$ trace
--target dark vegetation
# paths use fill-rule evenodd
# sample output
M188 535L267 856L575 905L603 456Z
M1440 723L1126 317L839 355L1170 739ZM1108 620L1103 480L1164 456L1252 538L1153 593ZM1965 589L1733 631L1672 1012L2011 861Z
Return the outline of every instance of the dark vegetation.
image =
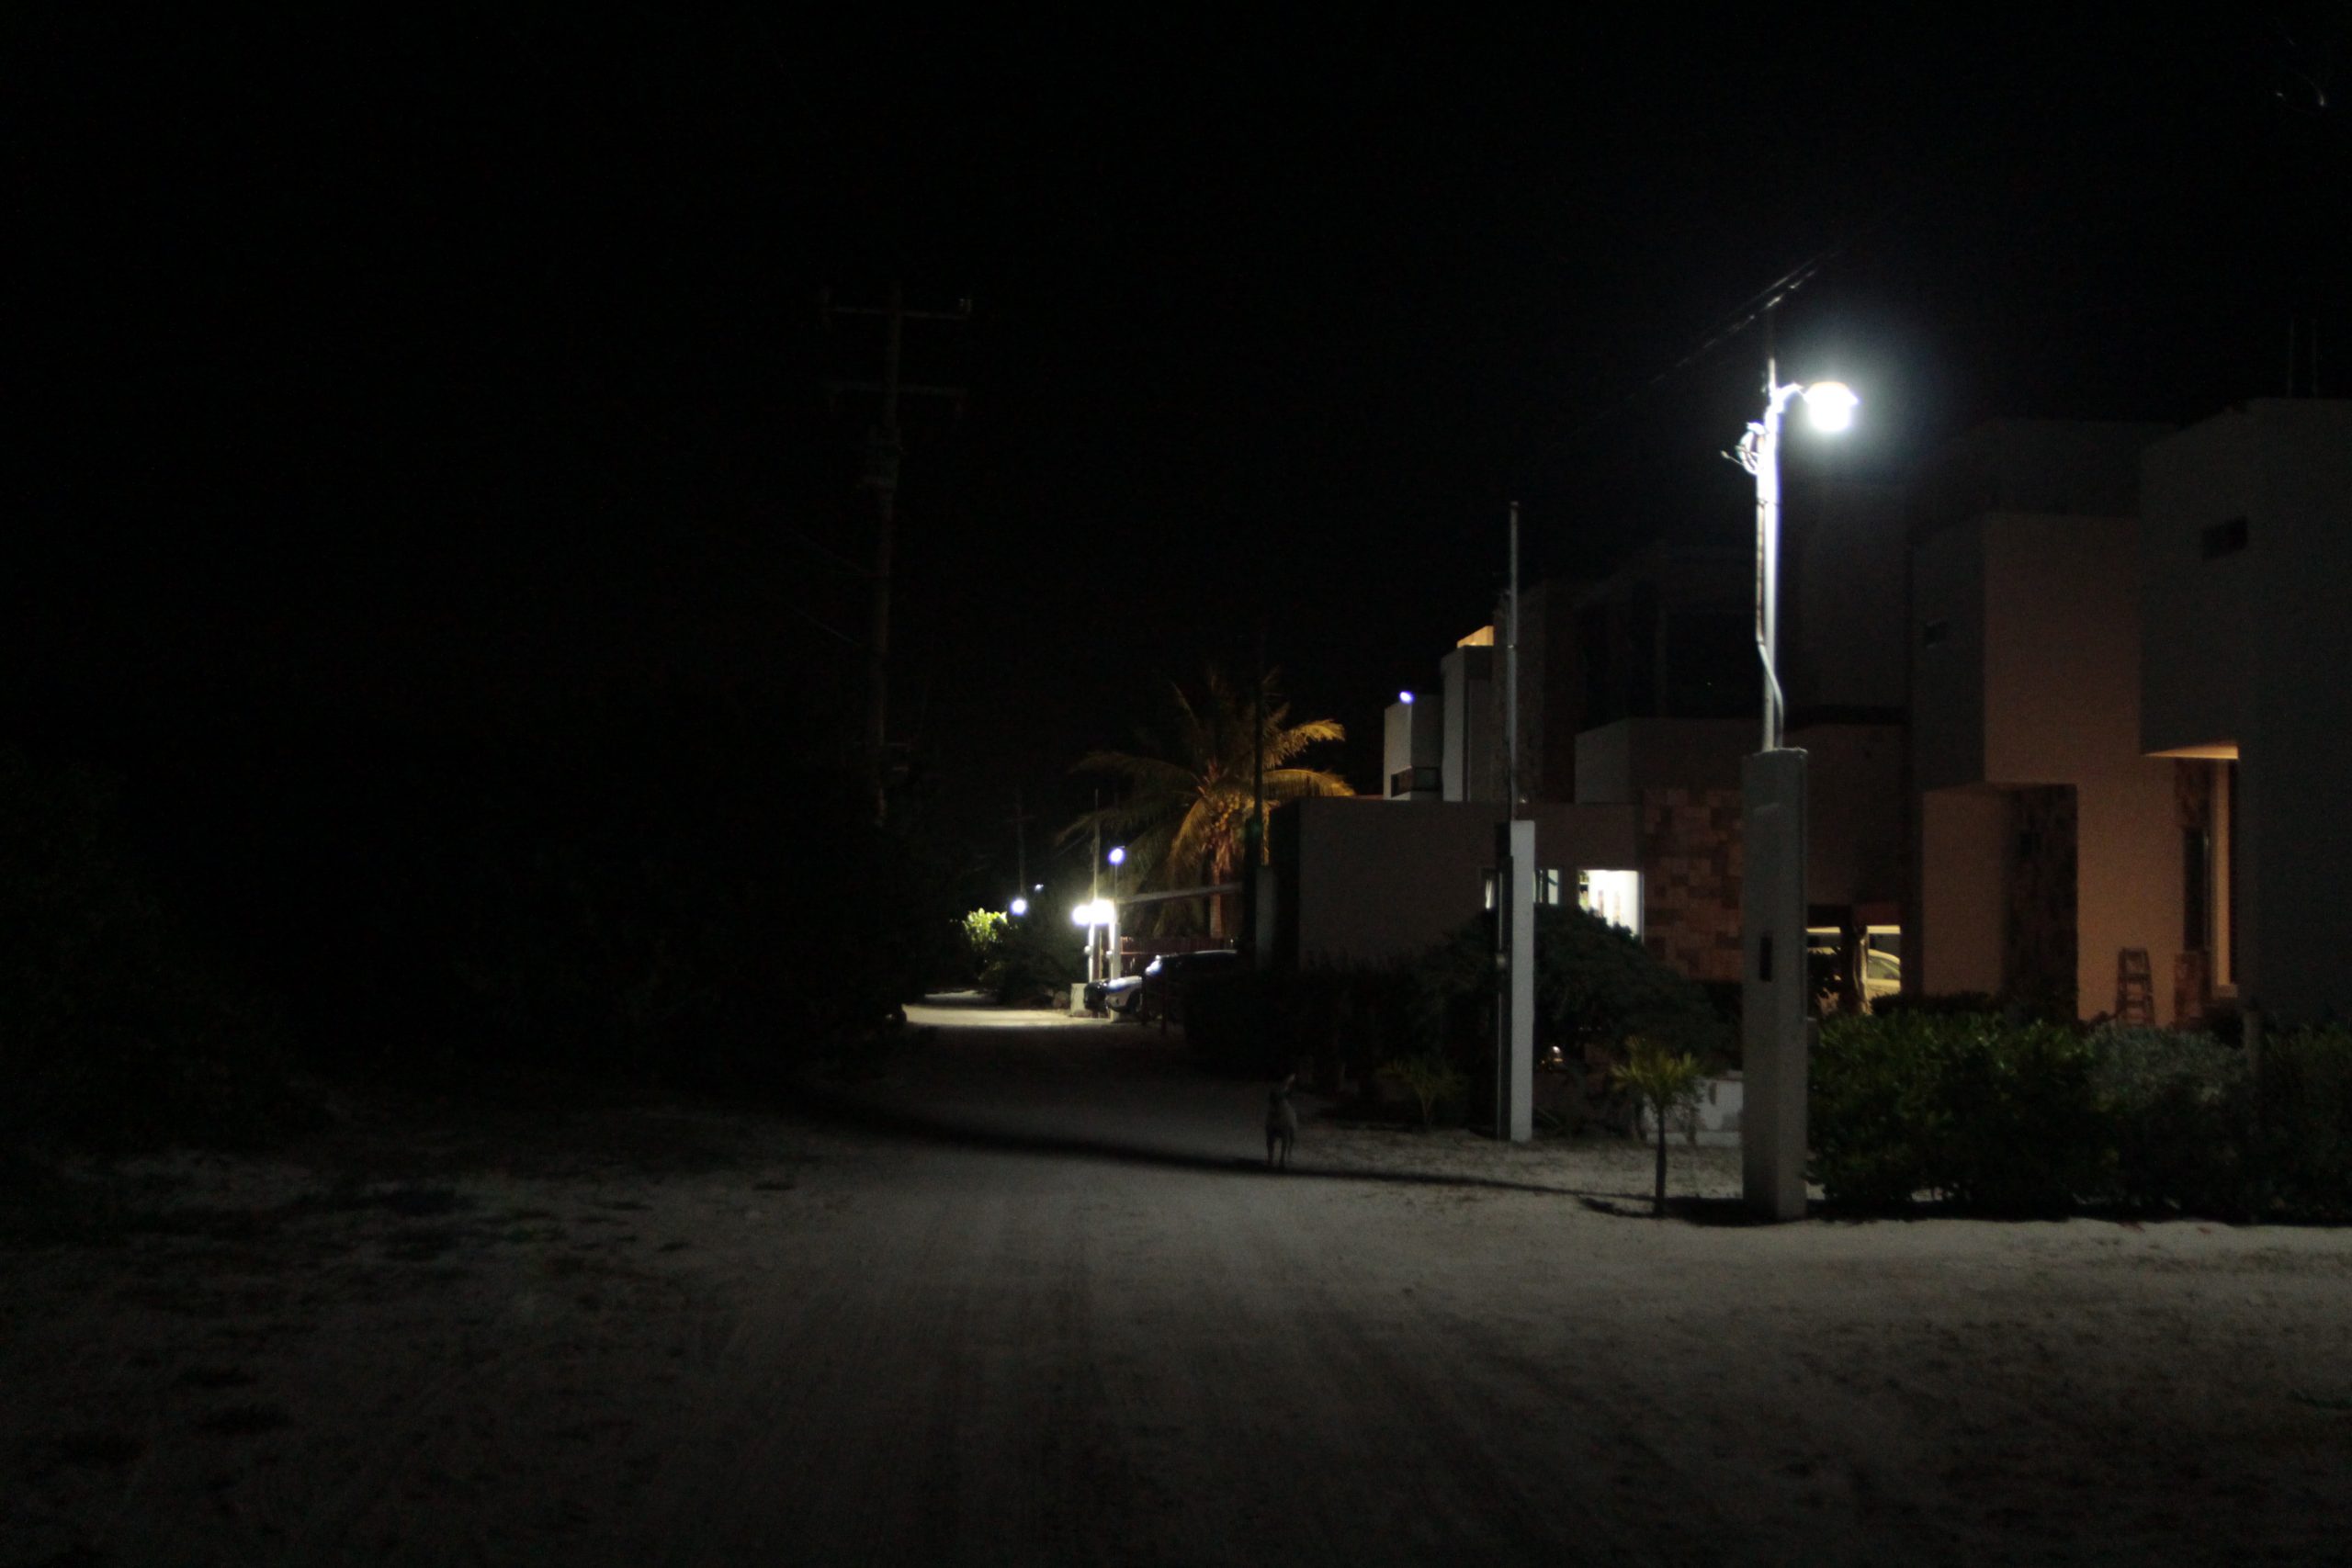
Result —
M1069 986L1085 976L1069 928L1057 931L1038 912L1017 918L995 910L978 909L967 914L960 922L962 967L954 977L956 984L982 990L1002 1005L1038 1006L1067 993Z
M1493 927L1490 914L1472 920L1414 963L1385 965L1310 965L1293 972L1226 974L1199 981L1186 1002L1189 1040L1204 1064L1220 1072L1279 1076L1304 1062L1323 1094L1387 1083L1410 1088L1419 1116L1455 1121L1491 1094L1493 1047ZM1645 1039L1717 1069L1736 1062L1736 1036L1704 991L1652 956L1630 935L1580 908L1547 906L1537 908L1535 1055L1561 1082L1558 1100L1572 1109L1566 1124L1613 1114L1609 1069L1623 1064L1631 1040Z
M608 726L600 739L435 750L370 739L209 750L204 761L124 776L8 756L0 775L0 1147L51 1141L93 1147L251 1143L304 1120L304 1081L468 1082L508 1070L551 1074L622 1089L764 1090L812 1066L853 1070L889 1046L903 1002L955 963L944 860L928 846L919 790L909 790L887 830L873 826L856 782L768 743L721 743L690 731L629 733L625 744Z
M2256 1060L2240 1044L2201 1032L2010 1021L1994 1014L1917 1008L1826 1021L1812 1069L1811 1169L1831 1204L1861 1211L1904 1210L1923 1198L1965 1213L2055 1216L2088 1206L2232 1219L2352 1220L2352 1031L2339 1026L2277 1032L2263 1042Z

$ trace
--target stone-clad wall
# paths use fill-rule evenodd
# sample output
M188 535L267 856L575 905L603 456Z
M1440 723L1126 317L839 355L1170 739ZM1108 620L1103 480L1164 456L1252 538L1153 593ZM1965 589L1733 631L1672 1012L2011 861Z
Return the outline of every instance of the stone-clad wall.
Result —
M1737 981L1740 977L1741 798L1738 790L1673 787L1645 787L1641 791L1640 869L1644 874L1644 937L1650 952L1690 978L1704 981Z

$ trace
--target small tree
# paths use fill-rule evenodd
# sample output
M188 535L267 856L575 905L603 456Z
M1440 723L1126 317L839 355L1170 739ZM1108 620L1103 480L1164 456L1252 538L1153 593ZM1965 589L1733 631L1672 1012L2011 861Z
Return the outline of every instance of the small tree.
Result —
M1611 1082L1633 1094L1650 1112L1656 1124L1657 1152L1654 1215L1663 1216L1666 1210L1668 1123L1675 1111L1696 1108L1704 1074L1697 1059L1689 1054L1677 1054L1658 1043L1638 1037L1629 1042L1628 1061L1611 1069Z
M966 944L969 973L977 979L984 975L1004 948L1010 918L1002 911L982 908L972 910L961 918L960 928Z
M1438 1105L1462 1093L1467 1080L1441 1049L1392 1060L1379 1068L1379 1076L1404 1088L1415 1100L1419 1109L1421 1130L1430 1130Z

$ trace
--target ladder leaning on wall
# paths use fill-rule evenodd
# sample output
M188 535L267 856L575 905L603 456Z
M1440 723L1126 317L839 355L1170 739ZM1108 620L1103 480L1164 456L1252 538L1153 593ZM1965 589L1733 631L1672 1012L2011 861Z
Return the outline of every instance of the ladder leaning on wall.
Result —
M2115 1019L2120 1023L2153 1025L2155 1021L2149 950L2143 948L2123 948L2119 951Z

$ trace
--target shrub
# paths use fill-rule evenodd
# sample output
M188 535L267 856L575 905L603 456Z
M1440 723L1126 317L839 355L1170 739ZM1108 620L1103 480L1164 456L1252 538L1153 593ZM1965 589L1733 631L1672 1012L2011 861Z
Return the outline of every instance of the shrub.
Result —
M2124 1204L2145 1209L2176 1206L2195 1213L2233 1216L2243 1213L2251 1194L2252 1081L2244 1055L2210 1035L2146 1027L2115 1027L2092 1034L2094 1093L2109 1142L2110 1194Z
M2352 1027L2339 1026L2281 1032L2265 1038L2261 1047L2257 1139L2259 1180L2265 1206L2287 1217L2314 1220L2352 1220Z
M1823 1021L1809 1075L1808 1119L1812 1179L1819 1184L1831 1203L1872 1210L1905 1204L1918 1192L1935 1185L1933 1147L1939 1134L1928 1061L1938 1025L1916 1011L1836 1016Z
M1455 1106L1468 1088L1468 1078L1442 1052L1431 1051L1398 1058L1383 1065L1378 1070L1379 1077L1399 1087L1411 1096L1419 1109L1421 1130L1428 1131L1434 1125L1438 1111Z
M1648 953L1630 933L1577 907L1538 906L1534 938L1537 1049L1557 1046L1573 1060L1581 1061L1587 1047L1598 1046L1621 1058L1624 1042L1635 1033L1712 1064L1729 1057L1733 1032L1702 989ZM1494 918L1489 912L1464 925L1417 964L1418 1012L1424 1039L1432 1042L1491 1038Z
M2078 1032L2050 1024L2011 1025L1984 1014L1944 1016L1901 1010L1890 1015L1843 1015L1825 1021L1811 1076L1812 1174L1832 1201L1872 1208L1904 1203L1922 1190L1936 1192L1963 1211L2010 1215L2060 1213L2099 1184L2106 1140L2092 1089L2093 1048Z
M1050 927L1042 920L1026 918L1005 923L978 973L979 986L1002 1004L1035 1003L1066 992L1070 984L1083 977L1076 944L1067 927L1049 935Z
M968 911L958 922L966 959L965 975L975 981L984 974L1005 941L1011 917L1002 911L983 908Z

